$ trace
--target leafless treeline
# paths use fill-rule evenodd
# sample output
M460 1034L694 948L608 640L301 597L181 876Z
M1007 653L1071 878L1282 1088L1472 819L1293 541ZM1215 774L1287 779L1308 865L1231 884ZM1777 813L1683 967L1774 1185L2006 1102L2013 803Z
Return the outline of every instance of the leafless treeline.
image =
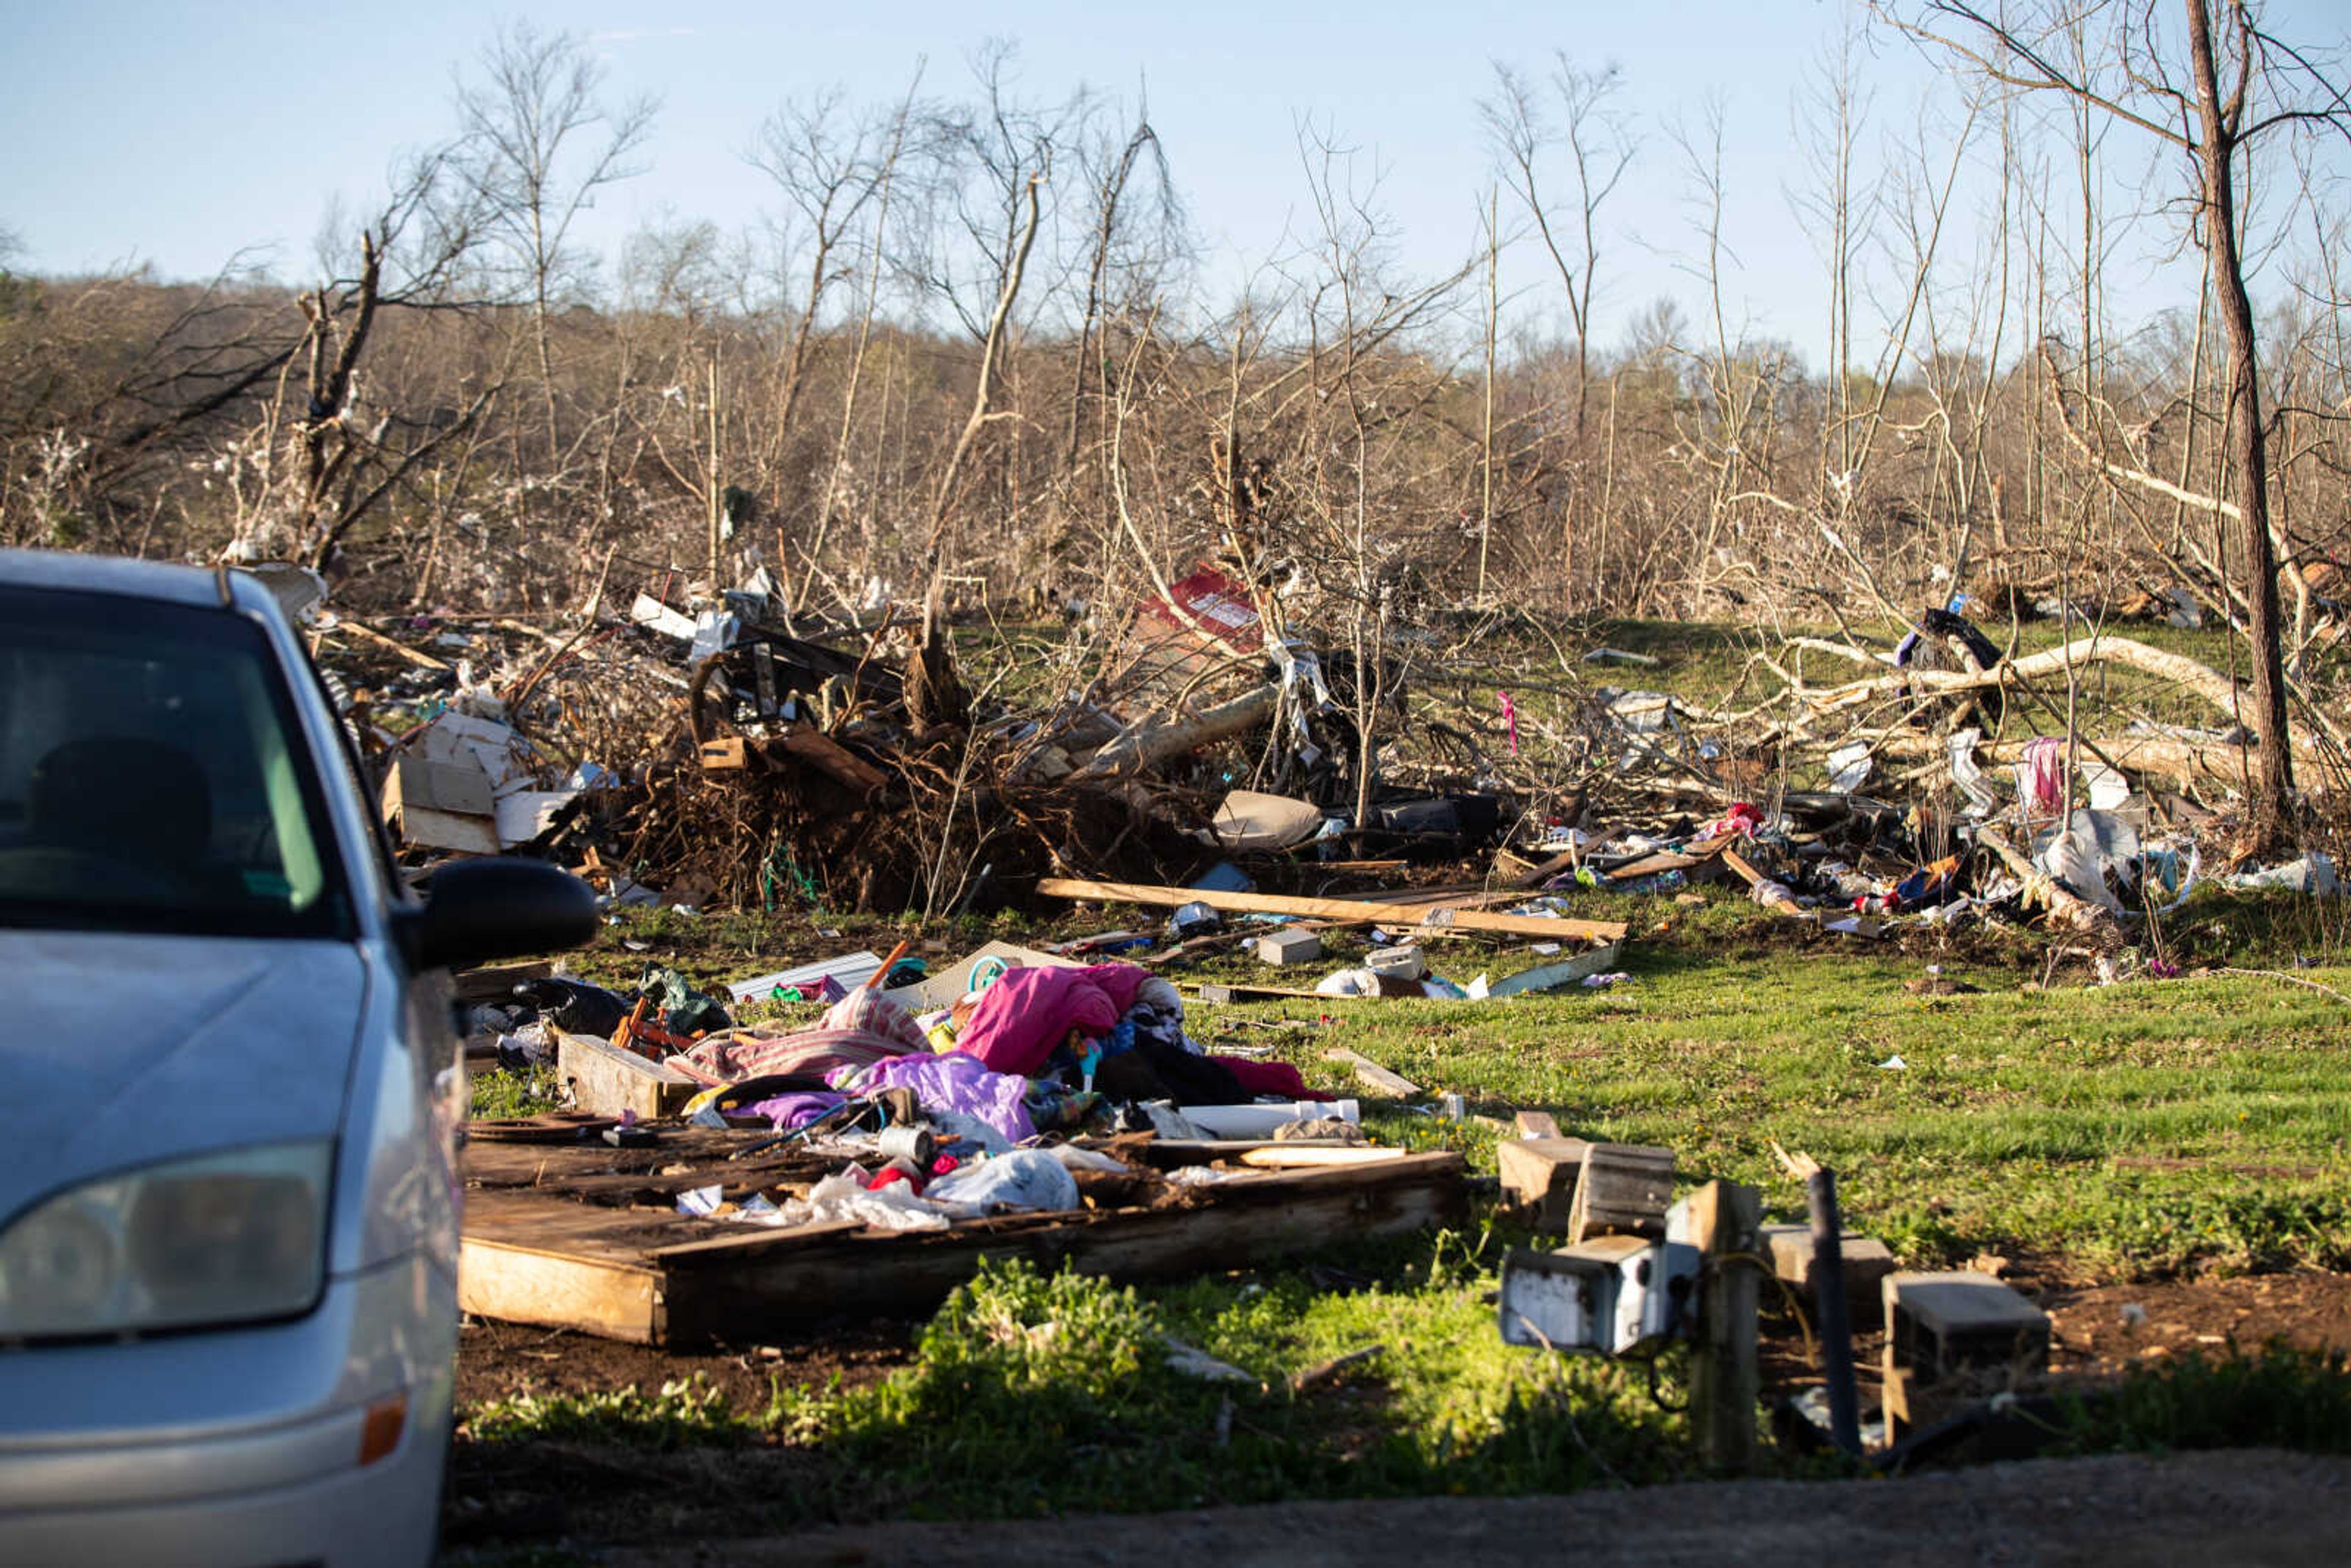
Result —
M2194 246L2199 185L2179 149L2116 130L2101 104L2173 130L2195 98L2169 5L2118 0L2010 33L2031 55L2004 55L1966 7L1931 4L1876 23L1888 48L1922 35L1953 91L1905 124L1869 99L1863 54L1837 51L1799 91L1790 194L1822 241L1821 307L1839 375L1713 310L1640 303L1661 261L1610 237L1628 160L1683 182L1695 221L1678 259L1718 300L1729 286L1719 117L1636 123L1609 75L1562 59L1495 75L1490 169L1464 171L1462 262L1451 277L1405 277L1364 162L1305 131L1295 247L1236 287L1196 260L1173 163L1142 107L1084 92L1038 98L995 50L951 86L918 70L898 102L791 104L757 130L748 154L775 179L773 216L744 235L694 223L643 233L600 267L573 231L599 188L632 177L656 105L608 103L588 57L568 40L511 32L492 47L459 106L458 131L321 261L322 286L0 277L0 539L179 556L295 555L338 564L352 601L384 607L572 605L611 555L617 578L732 580L765 562L802 608L936 594L965 604L1124 600L1218 556L1362 635L1437 604L1481 599L1554 611L1821 620L1975 594L2116 604L2143 587L2184 584L2210 609L2245 605L2229 343L2212 291L2125 331L2110 321L2103 270L2133 225L2164 225ZM2317 625L2351 543L2340 99L2323 68L2210 0L2247 82L2252 127L2278 133L2234 156L2241 225L2262 261L2258 395L2291 660ZM1509 312L1555 329L1502 333L1496 254L1505 246L1541 268Z

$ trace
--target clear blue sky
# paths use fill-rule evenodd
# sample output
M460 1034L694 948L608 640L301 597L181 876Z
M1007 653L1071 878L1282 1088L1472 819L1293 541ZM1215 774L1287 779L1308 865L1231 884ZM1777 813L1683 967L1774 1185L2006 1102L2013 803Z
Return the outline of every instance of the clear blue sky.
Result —
M983 9L914 0L869 5L598 0L496 9L445 0L370 5L140 0L22 0L11 9L0 76L0 142L8 152L0 214L24 270L70 274L143 261L166 277L204 277L254 246L289 281L307 277L321 214L335 197L367 211L397 155L449 132L454 75L472 66L503 16L593 39L615 97L649 92L664 99L643 175L604 197L586 236L606 249L647 219L709 217L729 230L748 226L773 195L741 155L759 120L782 99L839 84L853 101L894 102L919 56L928 56L927 89L961 90L968 52L990 34L1019 40L1023 84L1045 99L1083 82L1131 100L1140 82L1207 252L1209 278L1237 279L1276 251L1306 206L1296 140L1301 120L1326 126L1384 171L1378 203L1400 226L1402 261L1423 275L1447 270L1477 244L1477 205L1492 167L1476 109L1498 58L1539 72L1557 47L1585 67L1618 66L1645 149L1608 219L1598 339L1614 340L1625 319L1664 293L1699 314L1687 186L1666 126L1721 94L1728 118L1726 235L1737 260L1726 281L1731 319L1819 352L1823 285L1813 243L1791 210L1789 190L1807 178L1792 138L1791 90L1842 26L1838 0L1580 1L1546 7L1463 0L1325 6L1205 0L1124 13L1070 3ZM1936 80L1905 45L1885 43L1863 64L1873 101L1866 140L1907 131ZM2192 298L2193 275L2163 268L2135 245L2115 256L2109 284L2126 318ZM1510 261L1515 318L1539 323L1562 316L1530 242ZM2289 36L2340 47L2342 0L2300 0L2273 8Z

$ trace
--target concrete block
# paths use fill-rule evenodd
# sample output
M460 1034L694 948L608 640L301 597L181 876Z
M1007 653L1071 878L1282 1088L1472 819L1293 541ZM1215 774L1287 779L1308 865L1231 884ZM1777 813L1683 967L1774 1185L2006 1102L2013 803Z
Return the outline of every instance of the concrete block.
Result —
M1847 1301L1865 1312L1868 1301L1880 1296L1884 1278L1895 1271L1895 1259L1882 1241L1847 1232L1841 1238L1843 1271ZM1812 1277L1813 1246L1810 1227L1799 1224L1776 1224L1763 1226L1761 1239L1764 1256L1771 1260L1775 1274L1808 1301L1813 1295Z
M1322 946L1320 936L1315 932L1294 928L1285 928L1258 937L1252 946L1255 956L1262 963L1276 966L1312 963L1322 957Z
M1886 1365L1889 1371L1907 1371L1914 1390L1958 1378L1989 1391L2015 1386L2046 1373L2052 1328L2047 1314L2007 1284L1980 1272L1893 1272L1881 1282L1886 1330Z

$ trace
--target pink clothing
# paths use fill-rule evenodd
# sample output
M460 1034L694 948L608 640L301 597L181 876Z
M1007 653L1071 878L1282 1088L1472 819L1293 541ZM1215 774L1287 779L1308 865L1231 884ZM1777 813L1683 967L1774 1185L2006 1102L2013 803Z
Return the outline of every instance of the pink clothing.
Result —
M1132 1006L1151 973L1138 966L1112 963L1081 967L1040 967L1010 969L983 991L968 1022L957 1038L957 1050L977 1058L994 1072L1030 1077L1073 1029L1088 1039L1104 1038Z
M868 1067L894 1056L928 1052L929 1044L904 1007L872 990L860 987L827 1010L815 1026L776 1037L743 1030L705 1038L688 1051L671 1058L667 1063L706 1083L725 1083L772 1073L799 1073L820 1076L843 1067Z
M1298 1068L1290 1062L1212 1055L1206 1059L1228 1069L1244 1092L1253 1095L1271 1095L1296 1100L1327 1102L1334 1097L1307 1086Z

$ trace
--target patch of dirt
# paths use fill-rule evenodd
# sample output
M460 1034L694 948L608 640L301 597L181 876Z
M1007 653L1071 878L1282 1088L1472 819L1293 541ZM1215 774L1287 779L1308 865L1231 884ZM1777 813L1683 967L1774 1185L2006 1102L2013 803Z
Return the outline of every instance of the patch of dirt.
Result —
M643 1446L540 1439L486 1445L462 1437L454 1444L444 1501L444 1544L454 1553L512 1542L759 1528L757 1498L788 1496L822 1481L822 1461L800 1450L758 1443L661 1450ZM456 1396L460 1407L524 1394L612 1392L633 1385L651 1396L670 1381L699 1376L737 1412L756 1414L768 1406L775 1387L863 1386L911 1359L914 1324L883 1320L837 1323L810 1336L770 1343L677 1352L491 1320L467 1319L461 1336Z
M469 1317L461 1336L455 1397L460 1407L521 1394L610 1392L634 1385L651 1395L667 1382L700 1375L739 1412L765 1409L776 1385L822 1387L837 1377L844 1388L876 1383L910 1359L914 1326L905 1322L873 1321L841 1324L819 1334L767 1343L680 1352L601 1339L591 1335Z
M2351 1349L2351 1275L2304 1271L2053 1291L2039 1302L2051 1314L2060 1369L2108 1374L2194 1354L2224 1355L2231 1343L2252 1353L2274 1337L2302 1349Z
M443 1500L441 1563L462 1563L475 1551L490 1563L511 1563L514 1552L559 1542L567 1547L584 1541L754 1531L775 1525L775 1515L764 1513L758 1500L789 1496L821 1483L822 1463L804 1451L768 1445L693 1447L666 1450L604 1443L540 1440L486 1445L461 1438L454 1444Z
M2100 1380L2199 1353L2213 1359L2226 1354L2232 1343L2250 1354L2274 1338L2300 1349L2351 1351L2351 1275L2312 1270L2240 1277L2217 1277L2120 1285L2066 1281L2061 1260L2018 1260L2000 1275L2052 1316L2052 1371L2061 1376ZM1765 1298L1759 1351L1766 1398L1799 1392L1822 1381L1801 1330L1778 1300ZM1865 1409L1879 1397L1884 1313L1875 1300L1851 1303L1856 1381Z

